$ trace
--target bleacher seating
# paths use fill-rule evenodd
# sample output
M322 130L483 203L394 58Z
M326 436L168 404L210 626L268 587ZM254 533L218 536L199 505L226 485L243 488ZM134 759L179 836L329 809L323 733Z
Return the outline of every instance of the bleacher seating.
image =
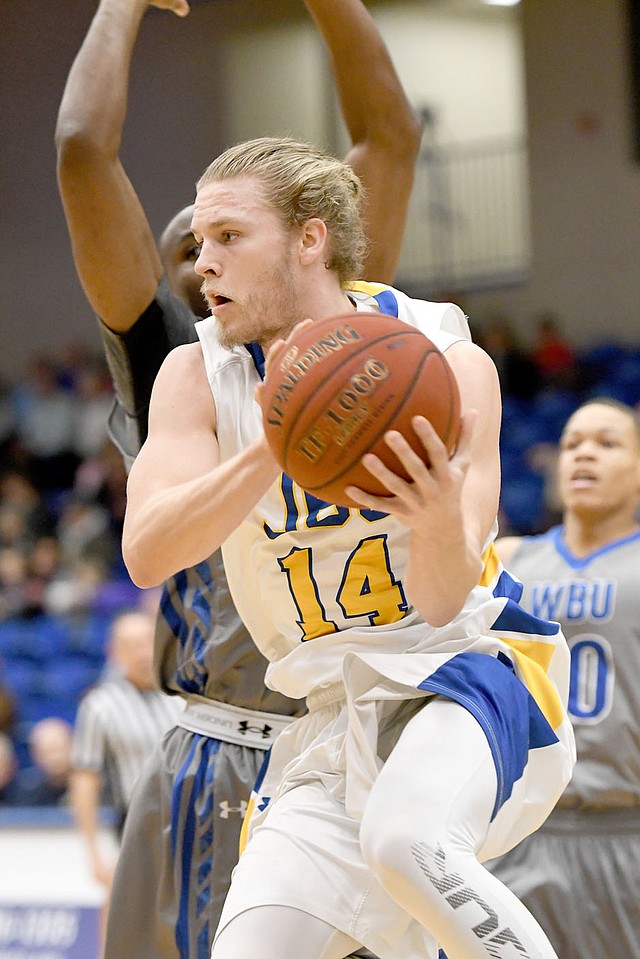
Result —
M586 349L578 355L578 366L582 371L582 376L578 377L579 388L574 391L559 389L544 390L530 400L504 396L501 438L502 480L501 509L510 529L504 531L522 534L539 531L538 524L544 521L544 478L532 469L528 454L537 443L557 443L564 424L575 409L588 399L601 396L618 400L632 406L640 405L640 349L613 342L601 342Z

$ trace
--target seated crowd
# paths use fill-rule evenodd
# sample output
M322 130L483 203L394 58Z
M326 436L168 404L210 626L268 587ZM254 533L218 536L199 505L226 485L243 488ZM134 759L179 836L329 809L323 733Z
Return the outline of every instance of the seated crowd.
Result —
M65 803L73 727L79 701L86 690L103 677L106 667L106 645L110 622L120 611L147 605L154 600L132 584L122 561L120 543L126 496L126 474L119 454L107 437L107 422L113 399L109 373L103 361L74 346L60 363L42 355L32 358L24 381L2 390L0 420L0 805L44 805Z

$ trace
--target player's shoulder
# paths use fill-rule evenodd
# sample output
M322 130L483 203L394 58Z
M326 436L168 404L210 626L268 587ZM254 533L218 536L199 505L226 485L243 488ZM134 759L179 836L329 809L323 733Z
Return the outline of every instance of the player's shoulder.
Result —
M546 561L553 557L564 556L562 541L562 526L556 525L543 532L525 535L509 535L497 538L493 545L502 563L507 566L513 561L536 560L540 557L546 557Z
M176 376L183 375L196 374L204 369L202 348L199 342L195 342L175 346L166 356L160 368L157 381L169 380L173 381Z
M356 281L348 284L347 291L353 299L360 303L360 308L366 309L375 304L381 312L399 319L419 329L432 339L438 334L455 339L460 338L470 340L471 336L466 316L460 307L450 302L431 301L412 297L400 290L387 284L370 281Z
M457 339L444 349L447 359L455 374L461 388L465 388L468 395L475 396L479 403L482 398L491 399L499 409L500 405L500 384L497 370L494 362L487 352L477 344L465 339Z
M190 343L176 347L168 353L161 366L153 386L151 399L150 416L159 411L166 415L172 412L192 410L200 408L204 400L204 408L208 408L211 396L202 350L200 343Z
M503 565L507 565L510 560L514 555L521 545L523 541L523 537L519 536L505 536L497 538L493 544L496 552Z

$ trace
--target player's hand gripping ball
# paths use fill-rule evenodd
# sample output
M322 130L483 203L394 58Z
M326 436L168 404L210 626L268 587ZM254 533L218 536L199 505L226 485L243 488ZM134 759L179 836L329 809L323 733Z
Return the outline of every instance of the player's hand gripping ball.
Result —
M420 331L386 314L354 312L303 325L270 357L260 399L267 442L283 471L308 492L329 503L346 506L356 506L345 493L346 486L354 485L377 496L390 494L361 464L363 454L373 452L393 471L407 480L411 479L384 440L384 434L391 429L399 431L423 461L427 459L425 449L413 429L411 419L418 414L428 419L452 456L455 451L460 429L460 397L455 377L442 352Z

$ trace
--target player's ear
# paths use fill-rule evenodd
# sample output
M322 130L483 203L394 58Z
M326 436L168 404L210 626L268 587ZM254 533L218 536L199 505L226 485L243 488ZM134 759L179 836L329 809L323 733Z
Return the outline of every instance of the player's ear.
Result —
M300 262L304 265L310 265L320 258L323 262L326 258L326 252L328 241L328 233L326 225L322 219L315 217L309 219L302 224L300 231L299 250Z

